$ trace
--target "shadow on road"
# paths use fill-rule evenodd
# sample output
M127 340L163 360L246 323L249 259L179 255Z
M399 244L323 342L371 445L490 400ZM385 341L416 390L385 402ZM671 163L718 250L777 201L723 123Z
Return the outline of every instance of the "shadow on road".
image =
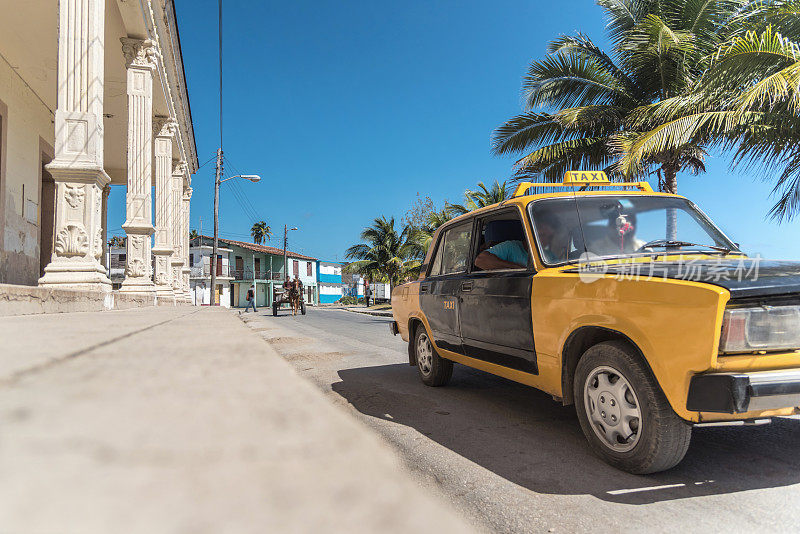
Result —
M777 419L770 425L755 427L724 427L694 429L691 446L683 462L668 472L645 476L631 475L608 466L589 451L572 407L563 407L541 391L457 365L451 383L443 388L429 388L420 383L416 370L405 363L343 370L338 373L342 381L332 385L333 390L364 414L411 427L450 450L514 483L539 493L556 494L590 494L606 501L630 504L646 504L661 501L790 485L800 482L800 460L795 453L800 442L800 420Z

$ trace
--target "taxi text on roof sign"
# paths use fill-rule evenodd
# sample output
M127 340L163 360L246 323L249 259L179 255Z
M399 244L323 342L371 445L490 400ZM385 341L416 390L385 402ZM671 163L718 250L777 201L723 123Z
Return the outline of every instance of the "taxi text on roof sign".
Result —
M609 184L611 183L604 171L566 171L563 182L565 184Z

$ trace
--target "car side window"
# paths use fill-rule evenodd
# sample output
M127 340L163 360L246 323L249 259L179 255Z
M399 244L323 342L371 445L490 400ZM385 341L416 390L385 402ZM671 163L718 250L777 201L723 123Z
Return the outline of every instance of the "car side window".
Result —
M525 269L531 266L529 249L523 224L518 214L511 212L505 212L495 216L491 216L481 220L478 226L478 244L474 264L475 270L487 270Z
M472 233L472 221L466 223L457 225L446 230L440 240L432 268L430 274L432 276L465 272L467 268L469 257Z
M430 276L435 276L441 274L441 266L446 232L442 232L439 238L435 256L433 260L432 265L430 272Z

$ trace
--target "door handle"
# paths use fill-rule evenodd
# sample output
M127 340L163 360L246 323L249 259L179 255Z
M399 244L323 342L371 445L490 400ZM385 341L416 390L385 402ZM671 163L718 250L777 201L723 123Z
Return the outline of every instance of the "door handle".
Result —
M461 290L465 292L470 292L473 288L473 282L471 281L466 281L461 283Z
M420 293L428 293L429 289L429 284L421 284L420 287Z

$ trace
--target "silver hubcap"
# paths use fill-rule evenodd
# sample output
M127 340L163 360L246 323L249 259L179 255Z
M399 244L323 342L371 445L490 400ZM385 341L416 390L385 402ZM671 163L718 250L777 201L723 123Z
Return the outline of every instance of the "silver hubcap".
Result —
M641 422L641 413L638 400L634 391L627 379L619 371L607 366L601 366L593 370L589 375L584 386L584 399L587 416L595 433L605 445L617 452L627 452L634 448L640 438Z
M416 346L416 353L418 366L421 372L425 375L430 374L432 369L433 349L430 341L426 333L422 333L418 338Z

